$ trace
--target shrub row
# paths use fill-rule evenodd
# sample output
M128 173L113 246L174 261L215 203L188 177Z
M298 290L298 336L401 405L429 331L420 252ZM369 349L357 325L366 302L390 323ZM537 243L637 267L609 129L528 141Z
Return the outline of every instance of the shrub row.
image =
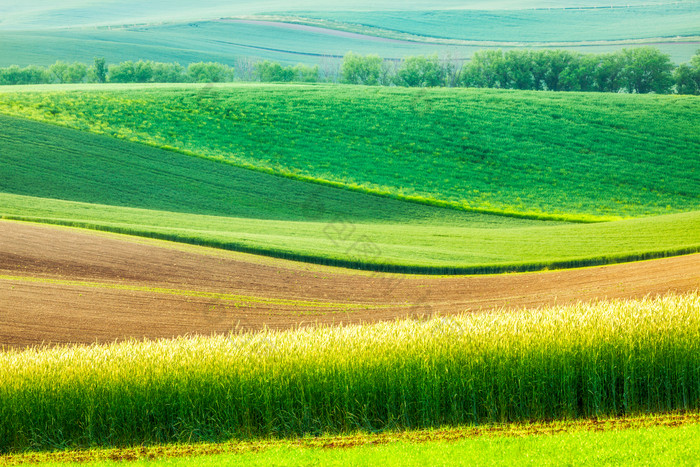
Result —
M208 83L227 82L239 79L266 82L318 82L327 81L366 85L391 85L411 87L430 87L457 86L529 90L658 93L700 94L700 51L687 63L676 67L667 55L652 47L641 47L604 54L585 54L561 50L486 50L475 53L471 61L464 63L440 59L437 55L408 57L400 62L385 60L377 55L360 56L351 52L346 54L338 71L320 74L318 66L286 66L270 61L257 62L238 76L234 67L219 63L208 62L192 63L186 68L177 63L162 63L150 61L128 61L107 66L104 59L95 59L93 66L59 61L48 67L28 66L23 68L15 65L0 69L0 84L8 85L99 82L132 83L164 83L187 82Z

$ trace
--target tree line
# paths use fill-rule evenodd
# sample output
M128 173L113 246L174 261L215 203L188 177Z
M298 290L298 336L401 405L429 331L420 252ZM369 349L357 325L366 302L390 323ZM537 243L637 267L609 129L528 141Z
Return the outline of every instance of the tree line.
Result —
M586 54L562 50L487 50L476 52L469 62L441 59L437 55L408 57L400 61L385 60L377 55L362 56L348 51L339 65L320 71L318 66L297 65L286 66L270 61L253 62L241 60L236 67L214 62L193 63L185 67L177 63L163 63L151 61L129 61L107 65L104 58L96 58L93 64L57 62L47 67L36 66L0 68L0 85L78 83L174 83L183 82L206 83L230 82L234 80L268 82L338 82L350 84L416 87L475 87L529 90L658 93L700 94L700 49L690 61L675 67L669 56L652 47L641 47L602 54Z
M452 61L439 59L437 55L426 57L409 57L397 64L385 61L376 55L362 56L350 53L345 56L341 69L342 82L354 84L424 87L452 86L529 90L653 93L666 94L674 92L682 94L700 94L700 49L689 62L676 67L671 61L670 56L653 47L640 47L611 53L587 54L562 50L487 50L476 52L470 61L461 66Z

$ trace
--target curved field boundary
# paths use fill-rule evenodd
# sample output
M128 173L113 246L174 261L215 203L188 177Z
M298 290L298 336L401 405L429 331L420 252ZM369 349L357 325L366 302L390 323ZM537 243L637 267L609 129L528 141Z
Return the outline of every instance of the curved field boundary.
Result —
M374 196L383 197L391 199L434 207L449 209L465 212L523 219L577 223L593 223L620 220L620 216L596 216L581 214L552 214L533 212L524 212L501 209L489 209L470 206L460 202L443 200L432 197L400 194L386 190L376 189L353 183L346 183L304 175L280 168L276 169L220 158L216 158L199 153L165 144L135 139L131 136L109 135L117 139L158 149L207 160L261 173L313 184ZM40 117L0 112L0 116L27 120L74 130L85 130L76 125L67 124ZM32 86L8 86L8 92L15 91L33 91ZM96 135L101 134L91 130L87 131ZM129 85L115 88L124 89ZM0 94L4 91L0 86Z
M321 265L377 272L426 275L476 275L527 272L588 267L672 257L700 252L700 245L696 245L673 249L650 251L556 261L528 262L482 265L460 267L407 265L348 260L301 253L296 253L272 247L256 247L237 242L215 240L170 233L165 233L132 226L125 227L87 222L8 215L0 215L0 219L48 224L137 236L252 254L264 255L275 258Z
M68 228L0 221L0 276L10 276L11 280L0 279L0 345L23 347L44 343L103 342L133 338L165 338L188 334L226 333L234 330L289 329L302 325L359 323L478 311L512 309L599 300L605 298L635 298L670 292L688 292L700 289L700 254L617 265L539 273L452 277L416 276L360 272L140 238ZM238 307L227 296L243 296L261 299ZM316 302L335 305L315 308L297 305ZM158 293L158 289L188 291L180 294ZM95 282L105 287L85 286Z
M692 99L666 96L604 96L595 94L502 92L446 89L434 90L372 89L347 86L223 86L211 91L217 105L201 109L200 88L183 85L180 89L156 86L131 94L116 93L105 100L100 93L0 93L4 113L130 140L189 155L233 162L237 166L291 178L442 207L461 208L465 211L567 221L604 221L698 209L697 194L692 181L693 160L688 158L698 144L690 127L697 109ZM64 111L70 104L86 110L85 119ZM154 117L147 130L139 127L144 111ZM371 123L388 125L386 133L373 132ZM417 119L413 107L420 113L430 108L430 118ZM473 122L468 138L460 133L469 120ZM433 164L434 150L441 151L442 164ZM301 117L320 113L327 115L318 121ZM185 135L182 141L173 138L169 130ZM291 113L285 103L297 106L299 114ZM495 176L501 181L501 190L494 190ZM471 180L468 192L461 188L464 180ZM226 112L244 112L253 112L227 117ZM193 116L183 122L183 111ZM298 97L304 99L302 104L292 102ZM528 140L520 150L521 138ZM543 191L530 189L534 183ZM348 151L345 158L334 156ZM351 100L360 95L360 104ZM510 128L517 117L516 130ZM276 162L267 159L272 153Z

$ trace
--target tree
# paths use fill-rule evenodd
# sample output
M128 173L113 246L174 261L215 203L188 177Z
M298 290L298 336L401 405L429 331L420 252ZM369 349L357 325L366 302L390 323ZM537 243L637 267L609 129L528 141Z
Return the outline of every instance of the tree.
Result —
M680 94L700 94L700 51L699 49L688 64L682 64L675 69L674 77L676 92Z
M341 76L342 82L350 84L372 85L376 85L380 84L380 80L382 73L382 58L377 55L369 55L364 57L349 51L344 57L341 67Z
M119 83L132 83L137 82L135 64L133 61L127 61L114 65L110 65L108 68L108 78L110 82Z
M676 88L676 92L679 94L689 94L694 95L700 93L700 78L688 64L681 64L676 69L674 73L674 80Z
M441 64L436 54L429 57L419 56L406 58L401 65L396 74L395 79L395 84L402 86L415 87L431 87L444 86L446 79L446 70Z
M317 66L312 67L301 64L294 66L292 70L294 76L293 80L299 82L305 82L309 83L314 82L319 82L319 67Z
M669 56L652 47L642 47L630 49L622 49L621 56L624 66L622 73L622 82L629 93L647 93L654 92L660 94L665 94L670 92L673 84L672 69L674 68Z
M266 61L255 63L256 76L258 80L262 82L289 82L294 80L295 72L291 67L282 67L282 65L276 62Z
M532 67L532 62L529 51L525 50L510 50L504 54L504 62L506 77L506 83L504 87L512 89L527 90L535 89Z
M99 58L95 57L93 66L92 70L95 78L98 83L105 83L107 80L107 69L106 62L105 58Z
M188 66L187 73L190 81L200 83L207 83L228 82L233 80L234 74L234 69L230 66L219 63L211 62L201 62L197 63L193 63Z
M86 65L81 63L74 63L70 64L60 61L58 61L49 67L49 71L58 83L80 83L85 81L88 75L88 69Z
M578 54L563 50L548 50L543 52L545 67L543 79L546 89L551 91L570 90L580 90L580 58Z
M499 88L506 87L508 81L503 53L501 50L483 50L475 53L472 58L469 64L463 67L461 82L464 85L470 87Z
M151 82L166 83L185 82L187 77L186 76L184 67L177 63L165 63L153 62L151 65Z
M46 68L32 65L27 67L22 68L16 65L14 65L6 68L0 69L0 84L7 85L47 84L52 81L51 75Z

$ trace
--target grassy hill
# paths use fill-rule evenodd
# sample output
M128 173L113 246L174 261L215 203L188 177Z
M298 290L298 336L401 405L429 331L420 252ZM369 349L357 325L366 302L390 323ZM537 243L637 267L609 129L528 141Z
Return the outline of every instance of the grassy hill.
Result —
M370 190L360 185L346 189L294 179L294 174L281 175L242 168L212 157L198 157L44 123L2 116L0 120L0 172L6 175L0 180L0 217L69 225L153 237L305 261L367 269L425 273L481 273L590 265L700 251L700 211L595 224L575 224L478 213L398 200L398 190L381 196L361 192ZM289 95L318 92L316 88L301 87L257 86L247 90L286 90ZM259 142L259 150L276 151L282 144L271 133ZM65 109L76 115L86 115L87 109L77 106L81 101L62 101ZM343 151L318 147L303 154L314 163L313 154L332 150L341 164ZM106 102L125 98L119 91L100 91L99 96ZM158 87L160 93L171 88L172 103L184 95L179 88ZM555 195L544 186L536 192L547 202ZM81 95L69 93L44 96L69 100ZM15 99L33 99L40 94L12 94ZM141 95L139 105L147 111L156 112ZM457 161L450 170L465 169L469 163ZM428 170L410 171L417 181ZM129 86L132 98L145 88ZM247 88L224 88L243 96ZM691 174L697 161L691 160L684 170ZM649 163L645 170L667 170ZM679 189L677 198L686 202L695 198L684 198ZM181 120L190 119L190 113L180 112ZM698 186L686 178L686 189ZM1 94L4 101L11 95Z
M199 86L183 85L99 88L82 86L63 92L57 87L31 88L41 92L0 92L0 113L18 115L178 150L258 170L400 198L469 210L578 221L606 220L700 210L700 165L694 155L700 154L700 135L697 131L700 101L695 97L527 92L465 89L428 89L359 88L350 86L254 85Z
M300 17L328 20L347 25L368 26L392 32L401 32L429 38L455 39L475 41L552 42L607 41L680 36L694 36L700 34L700 1L661 4L647 4L627 6L583 9L556 7L552 8L507 10L429 10L295 12Z
M2 152L0 171L7 176L0 178L0 192L107 205L206 215L296 221L329 221L342 217L354 221L385 223L407 222L452 225L489 225L495 217L449 209L443 209L314 184L244 169L227 164L126 142L111 138L20 119L0 116L0 145ZM504 220L503 224L526 225L537 222L496 217Z
M352 10L382 10L413 9L417 10L462 8L473 9L512 9L525 8L600 5L599 0L567 0L563 1L543 0L532 1L526 0L442 0L438 1L416 0L407 1L395 0L372 1L368 0L346 0L330 3L324 0L301 0L293 3L283 0L269 0L265 2L242 0L233 3L228 0L207 0L194 4L185 0L154 0L147 2L136 0L68 0L60 3L50 0L27 0L0 5L0 29L39 29L55 27L70 27L86 25L140 23L152 21L187 21L216 18L227 15L234 15L296 10L317 11ZM606 0L605 5L627 5L627 0ZM644 4L668 3L667 0L643 0Z
M694 1L660 5L647 1L631 8L567 9L561 7L588 5L596 2L525 2L520 0L491 2L404 2L360 3L336 4L330 12L327 5L317 0L298 2L292 7L286 2L228 2L214 0L195 7L185 2L96 2L89 0L64 2L60 5L34 0L28 4L0 7L0 66L19 65L49 65L57 60L91 62L96 55L112 63L142 59L186 64L201 61L215 61L234 65L242 59L272 60L287 64L306 63L335 68L340 57L350 50L363 54L376 53L385 58L398 59L413 55L436 54L460 60L468 59L476 50L537 43L586 52L607 52L633 45L634 41L654 39L652 43L678 63L688 61L700 46L696 36L700 35L700 2ZM322 27L310 29L278 22L243 22L221 21L223 17L271 18L283 21L314 23ZM625 6L625 2L607 1L606 5ZM625 44L605 42L621 39ZM578 41L586 41L585 46L579 46Z

